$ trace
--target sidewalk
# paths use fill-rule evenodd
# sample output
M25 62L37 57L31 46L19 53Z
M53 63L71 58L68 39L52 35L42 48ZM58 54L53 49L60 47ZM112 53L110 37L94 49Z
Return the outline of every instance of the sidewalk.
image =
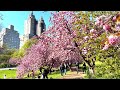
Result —
M0 68L0 70L5 70L16 69L16 67L12 67L14 68Z

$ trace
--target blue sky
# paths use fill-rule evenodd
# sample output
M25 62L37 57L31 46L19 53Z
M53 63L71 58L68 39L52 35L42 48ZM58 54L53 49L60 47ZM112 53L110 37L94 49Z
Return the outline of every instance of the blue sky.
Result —
M24 33L24 22L28 17L31 12L32 11L0 11L0 14L4 15L3 16L3 20L1 21L0 19L0 23L2 23L3 27L6 28L10 25L14 25L15 30L19 32L20 35L23 35ZM41 11L33 11L33 13L38 21L41 17L42 16L45 22L46 26L46 28L50 25L49 21L50 15L51 17L50 11L45 12Z

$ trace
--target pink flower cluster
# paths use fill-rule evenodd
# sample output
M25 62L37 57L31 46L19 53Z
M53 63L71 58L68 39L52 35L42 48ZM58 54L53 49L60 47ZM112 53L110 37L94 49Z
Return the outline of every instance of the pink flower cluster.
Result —
M110 45L114 45L118 44L118 36L112 35L111 34L108 38L108 40Z
M89 40L89 36L87 36L83 37L84 40L87 41Z
M107 50L109 48L109 44L106 44L103 48L102 50Z
M112 20L115 21L116 21L116 16L114 16Z
M104 45L106 46L103 47L103 50L107 50L110 46L115 46L119 44L120 42L120 36L117 36L112 34L112 36L111 34L108 38L108 43ZM107 41L106 40L106 42L107 42Z
M107 16L103 15L96 18L96 20L95 25L99 27L104 29L106 31L110 31L111 30L111 26L105 22L109 20L111 16ZM115 20L115 18L112 19Z
M103 29L107 31L108 31L112 28L107 24L105 24L104 26L103 24Z
M104 23L104 19L107 17L104 15L97 17L96 20L95 25L102 27Z

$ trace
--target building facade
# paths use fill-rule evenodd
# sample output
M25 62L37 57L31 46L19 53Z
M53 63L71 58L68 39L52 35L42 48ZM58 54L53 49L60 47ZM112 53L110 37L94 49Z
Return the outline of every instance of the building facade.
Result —
M33 12L31 12L27 20L25 20L24 27L24 31L23 40L22 38L23 42L24 42L28 40L34 36L40 36L40 34L46 30L46 26L44 21L42 17L41 16L40 20L36 20L35 15L33 15Z
M15 49L19 49L20 45L20 41L19 34L15 29L14 31L14 27L15 26L11 25L7 28L2 29L2 31L0 33L0 47L6 46L6 47L10 49L14 48Z

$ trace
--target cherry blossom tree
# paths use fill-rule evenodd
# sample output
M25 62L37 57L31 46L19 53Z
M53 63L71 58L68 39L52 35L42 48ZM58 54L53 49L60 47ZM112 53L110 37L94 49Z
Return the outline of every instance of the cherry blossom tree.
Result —
M105 50L107 50L112 47L116 47L113 49L116 50L115 48L119 46L119 36L120 38L119 29L119 16L118 12L104 12L100 11L98 12L94 11L87 12L89 11L72 12L74 11L58 11L60 12L56 12L52 13L52 18L51 16L50 21L52 24L51 28L50 26L47 31L41 34L37 43L33 44L31 48L27 50L27 52L25 56L19 60L19 65L17 71L17 77L21 79L24 75L24 74L29 72L33 70L37 70L39 67L44 66L52 65L53 67L57 67L59 66L61 62L66 61L73 62L80 61L84 60L88 65L88 66L92 68L95 74L95 62L97 58L98 55L105 52ZM101 54L100 57L105 55Z
M48 30L47 31L42 33L39 37L39 39L37 43L32 45L32 47L28 49L27 53L26 54L23 58L21 58L19 65L17 69L17 78L21 78L27 73L33 70L34 71L36 71L39 67L44 66L52 65L52 67L59 67L60 63L64 61L68 62L72 62L73 63L77 61L82 62L82 57L80 55L79 50L80 49L75 46L75 41L74 43L73 39L76 35L75 29L74 31L73 29L74 25L73 23L77 20L76 15L74 12L70 11L61 11L57 12L53 12L52 14L52 17L50 19L51 24L52 22L52 26L48 28Z

